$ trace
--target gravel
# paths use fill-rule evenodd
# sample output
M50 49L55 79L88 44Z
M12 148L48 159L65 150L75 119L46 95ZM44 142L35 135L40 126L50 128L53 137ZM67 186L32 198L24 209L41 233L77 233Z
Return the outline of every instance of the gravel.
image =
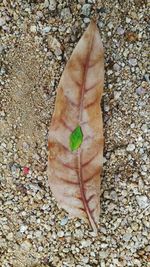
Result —
M0 25L1 31L0 50L2 63L0 73L2 102L1 123L0 166L1 170L0 181L0 267L7 267L82 267L126 267L131 266L148 267L150 263L150 248L149 244L150 212L149 137L149 86L148 63L148 8L144 0L121 1L113 0L99 1L89 0L63 1L59 0L15 1L2 0L1 5ZM96 17L105 49L105 86L102 104L104 123L105 146L104 157L104 168L101 189L101 212L98 237L94 235L85 223L77 219L70 219L66 213L58 208L49 188L47 173L47 138L49 124L53 113L57 86L64 67L73 49L92 17Z

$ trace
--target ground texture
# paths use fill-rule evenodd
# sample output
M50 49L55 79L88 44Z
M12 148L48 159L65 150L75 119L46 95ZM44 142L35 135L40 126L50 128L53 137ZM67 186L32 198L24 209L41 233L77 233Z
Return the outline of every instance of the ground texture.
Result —
M1 171L0 180L0 267L82 267L124 267L128 266L135 267L150 266L150 234L148 230L150 226L150 185L148 149L150 148L148 126L149 122L148 89L149 82L148 69L148 9L146 1L138 0L107 0L103 1L85 0L72 1L54 0L20 0L14 1L2 0L1 5L0 27L1 33L0 47L1 57L1 123L0 127L1 137L0 167ZM105 85L102 106L104 121L105 149L104 154L104 168L101 189L101 212L98 236L94 236L88 227L80 220L70 220L64 211L59 210L49 188L47 174L47 137L49 125L54 107L57 85L65 65L73 49L92 17L96 18L105 49Z

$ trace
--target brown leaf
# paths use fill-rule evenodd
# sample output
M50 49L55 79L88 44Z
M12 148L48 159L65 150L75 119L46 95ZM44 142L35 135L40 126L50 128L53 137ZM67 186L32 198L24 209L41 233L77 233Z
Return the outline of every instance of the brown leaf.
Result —
M104 73L104 57L103 48L98 29L95 23L91 22L89 26L83 35L73 52L70 59L67 64L63 73L58 87L55 108L49 132L49 150L48 171L50 186L53 193L58 202L60 207L65 209L69 213L70 217L78 217L89 223L95 232L97 231L97 224L99 220L100 208L100 175L102 170L103 152L103 140L102 117L102 113L100 109L100 101L103 93ZM83 142L77 150L71 151L69 142L71 133L75 130L77 126L81 127L83 135Z

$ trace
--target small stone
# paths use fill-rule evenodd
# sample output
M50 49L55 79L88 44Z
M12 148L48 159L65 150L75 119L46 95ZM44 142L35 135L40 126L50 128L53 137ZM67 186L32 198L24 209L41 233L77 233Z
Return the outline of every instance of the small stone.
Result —
M133 260L134 266L136 266L140 267L141 265L141 261L137 259L135 259Z
M125 31L124 30L122 27L118 27L117 29L117 33L120 35L123 35Z
M43 17L43 13L41 11L37 11L36 15L38 20L39 20Z
M147 133L148 129L146 124L143 124L141 128L144 133Z
M84 4L82 8L82 14L87 17L90 15L91 9L91 5L89 4Z
M127 147L127 151L131 152L135 150L135 145L133 144L129 144Z
M84 18L84 22L87 23L91 22L90 21L90 19L88 18Z
M88 263L89 262L89 258L87 257L83 257L82 260L84 263Z
M111 21L109 24L108 22L108 28L111 29L113 28L113 25Z
M126 23L130 23L131 21L131 19L127 17L126 18Z
M150 79L149 74L145 74L144 77L148 84L150 84Z
M121 92L115 91L114 92L114 98L115 100L119 99L119 98L121 94Z
M33 25L30 27L30 31L34 33L36 33L36 27L37 26Z
M137 59L133 58L129 59L129 65L134 66L138 65L137 64Z
M104 260L100 262L100 266L103 267L105 267L106 266Z
M47 0L45 0L44 5L45 8L48 8L49 6L49 1Z
M110 109L111 108L107 105L104 105L104 109L107 113Z
M60 225L62 226L66 225L68 222L68 217L65 217L61 220Z
M91 241L88 239L89 240L82 239L81 242L82 247L89 247L91 245Z
M31 244L28 240L25 240L21 245L22 250L29 251L32 245Z
M131 239L132 236L131 233L128 233L128 232L123 235L123 239L126 243L127 242Z
M118 72L120 71L120 67L116 62L113 66L113 69Z
M140 87L139 87L136 89L136 93L139 95L145 94L145 92L146 92L144 88Z
M5 19L1 17L0 20L0 27L2 27L5 23Z
M49 204L45 204L42 206L42 210L44 210L44 211L49 209Z
M75 226L76 228L81 227L81 223L77 221L75 224Z
M27 229L28 227L25 225L21 225L20 230L21 233L24 233Z
M49 49L50 49L54 52L56 56L58 56L62 54L61 45L58 40L54 37L50 35L48 37L48 43Z
M13 233L12 232L8 234L6 238L8 239L6 240L13 241Z
M48 7L50 11L54 11L56 8L56 4L57 4L55 0L49 0L49 6Z
M132 230L137 231L139 226L138 225L135 221L131 226Z
M51 29L51 26L46 26L43 30L44 33L48 33Z
M64 232L63 231L59 231L57 234L58 238L59 236L60 238L64 236Z
M1 44L0 47L0 54L3 52L4 48Z
M99 254L100 258L103 259L108 257L108 252L104 251L100 251Z
M78 238L82 239L84 235L83 231L81 229L77 228L75 231L75 236Z
M35 232L35 236L38 238L41 237L42 232L39 230Z
M71 13L69 8L65 8L63 9L62 9L61 13L61 17L64 19L68 19L72 17Z
M24 142L23 142L22 146L24 150L28 150L30 146L28 143Z
M136 196L136 199L138 204L141 209L145 209L149 204L149 200L148 200L147 196L142 195L140 196Z

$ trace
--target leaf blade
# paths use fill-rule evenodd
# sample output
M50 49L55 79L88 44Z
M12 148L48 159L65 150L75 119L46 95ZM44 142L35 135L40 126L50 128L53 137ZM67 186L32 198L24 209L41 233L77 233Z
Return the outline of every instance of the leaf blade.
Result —
M49 133L49 156L48 167L50 186L53 193L60 207L65 209L73 217L79 217L89 224L96 233L99 219L100 209L99 196L100 198L100 176L102 169L103 147L102 115L99 104L102 96L104 79L104 64L103 47L96 24L92 22L83 35L73 52L67 64L63 73L58 87L55 108ZM76 129L77 125L81 127L84 138L81 143L80 137L74 147L78 150L76 154L70 147L70 137L72 132Z
M71 151L74 151L78 149L81 145L83 141L83 135L82 130L80 126L77 126L74 130L70 135L70 147Z

